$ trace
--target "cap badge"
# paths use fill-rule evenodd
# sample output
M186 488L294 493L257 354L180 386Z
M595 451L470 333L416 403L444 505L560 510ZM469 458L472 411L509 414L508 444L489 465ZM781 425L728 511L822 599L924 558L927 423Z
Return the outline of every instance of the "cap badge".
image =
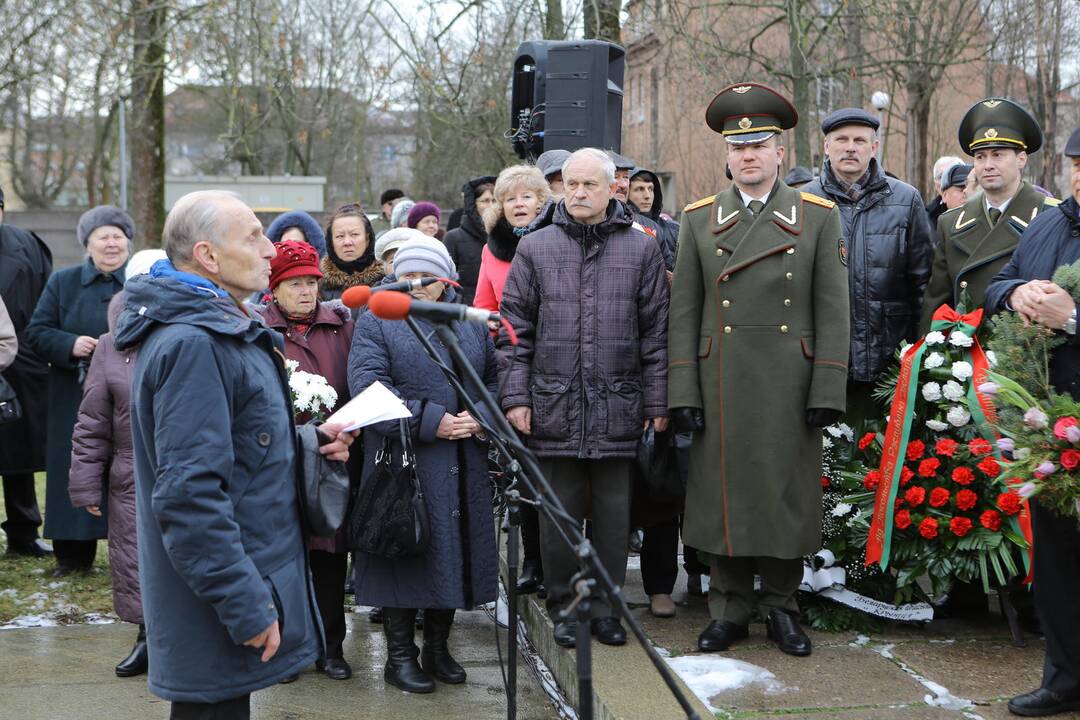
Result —
M992 100L987 100L983 102L984 107L993 108L1000 104L1002 100L990 99Z
M739 129L746 130L750 128L752 124L751 120L747 117L743 117L738 123Z
M751 85L746 85L742 86L732 87L732 92L739 94L743 94L747 92L751 89Z
M992 139L997 137L998 133L995 128L988 128L984 134L984 138Z

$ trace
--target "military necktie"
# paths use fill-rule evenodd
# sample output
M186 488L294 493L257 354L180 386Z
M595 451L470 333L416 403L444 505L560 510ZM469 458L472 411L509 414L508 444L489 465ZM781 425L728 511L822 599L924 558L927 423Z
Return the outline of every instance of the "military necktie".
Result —
M756 216L760 213L764 206L763 202L759 200L751 200L748 204L748 208L752 214Z
M989 216L992 227L996 225L1002 214L1001 210L997 208L989 208Z

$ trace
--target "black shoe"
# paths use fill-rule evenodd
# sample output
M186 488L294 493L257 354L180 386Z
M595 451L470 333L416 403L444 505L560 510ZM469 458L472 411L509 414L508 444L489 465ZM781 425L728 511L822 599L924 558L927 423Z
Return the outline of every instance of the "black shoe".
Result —
M739 625L729 621L713 620L699 636L697 644L699 649L704 652L714 652L727 650L734 642L748 637L748 627L744 625Z
M289 684L294 682L299 679L299 673L295 673L297 674L290 675L278 681L280 685L281 684Z
M554 624L554 630L553 634L554 640L559 646L566 648L574 648L576 644L577 634L577 621L574 619L566 619L564 620L556 620Z
M370 622L378 624L382 624L384 619L383 610L381 607L373 607L368 614L368 618Z
M144 625L140 625L140 629L136 641L132 650L127 657L118 664L115 668L115 674L119 677L133 677L146 673L148 669L148 652Z
M618 618L614 617L591 618L590 627L592 633L600 643L613 646L620 646L625 644L627 640L627 635Z
M1014 697L1008 704L1008 709L1012 714L1028 717L1035 717L1048 716L1074 710L1080 710L1080 691L1064 696L1046 688L1040 688L1031 692Z
M793 615L783 610L774 609L769 612L766 622L767 637L776 643L781 651L787 654L795 656L809 656L812 650L810 639L801 628Z
M425 614L423 649L421 655L421 667L426 673L447 684L460 684L466 682L466 672L451 655L448 648L448 639L455 612L451 609L428 609Z
M342 658L327 658L325 662L317 662L316 667L331 679L338 680L342 680L349 679L352 675L352 667Z
M417 661L419 650L414 641L416 609L383 608L383 627L387 645L387 659L384 671L384 678L386 682L406 692L415 693L429 693L435 690L435 681L423 671Z
M7 554L12 555L19 555L33 557L44 557L53 555L53 549L40 539L26 540L21 539L17 540L9 537L8 542Z
M537 562L527 560L522 563L522 568L517 581L517 593L520 595L526 595L535 593L540 588L543 581L543 574Z

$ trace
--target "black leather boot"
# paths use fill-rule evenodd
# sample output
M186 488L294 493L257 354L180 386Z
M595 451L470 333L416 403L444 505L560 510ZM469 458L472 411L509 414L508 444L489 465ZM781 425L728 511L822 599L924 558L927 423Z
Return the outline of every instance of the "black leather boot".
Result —
M517 592L521 595L526 595L536 593L543 582L543 572L540 563L538 559L525 558L522 564L520 573L517 580Z
M146 673L148 669L148 651L146 637L145 625L140 624L137 639L132 650L128 656L115 667L115 672L118 677L132 677Z
M425 615L423 652L421 658L422 668L426 673L447 684L460 684L466 681L466 672L449 653L448 639L455 613L454 609L427 609Z
M417 661L419 650L414 641L416 609L388 608L383 609L383 625L387 646L387 659L384 672L384 678L386 682L404 691L414 693L429 693L435 690L435 684L431 677L424 673Z

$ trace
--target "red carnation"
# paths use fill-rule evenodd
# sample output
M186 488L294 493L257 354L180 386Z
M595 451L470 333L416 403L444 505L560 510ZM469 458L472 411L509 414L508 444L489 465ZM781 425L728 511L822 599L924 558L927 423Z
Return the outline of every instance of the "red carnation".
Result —
M936 538L938 533L938 524L937 520L931 517L928 517L923 519L919 525L919 534L924 538L928 540Z
M1022 505L1019 495L1015 492L1011 490L998 495L996 502L997 507L1005 514L1011 516L1019 513Z
M961 485L968 485L974 481L974 473L969 468L963 467L958 467L953 470L952 477L953 481Z
M925 451L925 446L923 442L919 440L913 440L908 444L906 452L906 459L910 461L916 460L922 457Z
M906 486L915 475L914 471L913 471L905 465L906 466L902 466L901 471L900 482L901 486Z
M823 474L821 477L821 484L822 488L828 488L830 485L830 481L828 477Z
M1071 471L1080 465L1080 452L1070 449L1063 452L1060 457L1060 464L1066 469Z
M978 495L973 491L966 489L961 489L955 496L956 507L959 509L964 511L969 510L975 506L978 500Z
M938 440L935 446L935 453L939 455L950 457L953 456L958 445L956 441L946 438Z
M923 503L925 499L925 491L922 487L914 486L905 491L904 498L907 503L913 507L915 507Z
M927 478L935 476L942 463L936 458L923 459L919 464L918 471L919 476Z
M863 485L868 490L875 490L881 479L881 475L879 470L872 470L864 476Z
M1062 439L1067 439L1066 429L1070 427L1076 427L1078 424L1077 418L1070 416L1063 417L1056 421L1054 425L1054 433L1057 438Z
M971 531L973 524L970 518L957 516L959 517L953 517L950 522L950 529L952 533L958 537L964 537Z
M996 510L985 510L980 516L980 524L984 527L992 531L996 532L1000 529L1002 520L1001 516Z
M977 466L979 470L989 477L997 477L1001 471L1001 467L997 460L992 457L985 457ZM1080 458L1080 453L1078 453L1078 458Z
M896 527L902 530L909 528L912 524L911 516L909 511L905 509L896 513L894 520Z
M946 489L942 487L935 487L930 494L929 504L935 508L944 506L949 500L950 496L950 492Z
M861 438L858 443L858 447L860 450L864 450L874 441L876 436L875 433L868 432Z
M968 444L968 448L972 455L979 456L991 454L993 447L990 442L982 438L975 438Z

